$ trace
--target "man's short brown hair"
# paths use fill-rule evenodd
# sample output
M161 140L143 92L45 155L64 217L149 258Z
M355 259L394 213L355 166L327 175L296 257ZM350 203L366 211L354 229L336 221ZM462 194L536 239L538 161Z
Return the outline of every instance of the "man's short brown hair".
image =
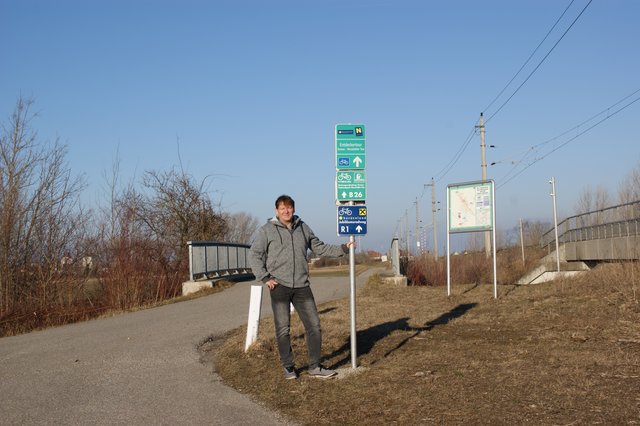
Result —
M276 199L275 204L276 210L280 204L288 205L294 208L295 208L295 203L293 199L289 196L283 194Z

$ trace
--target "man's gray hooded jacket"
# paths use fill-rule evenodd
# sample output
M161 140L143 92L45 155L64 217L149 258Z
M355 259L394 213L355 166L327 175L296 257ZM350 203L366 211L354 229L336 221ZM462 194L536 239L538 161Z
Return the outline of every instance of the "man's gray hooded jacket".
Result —
M317 256L340 257L349 252L345 244L341 246L325 244L316 237L310 227L298 217L294 215L292 219L292 226L290 230L275 217L269 219L267 223L260 228L249 252L249 262L256 279L265 283L273 278L281 285L289 287L301 287L309 285L309 275L307 259L307 251L310 250Z

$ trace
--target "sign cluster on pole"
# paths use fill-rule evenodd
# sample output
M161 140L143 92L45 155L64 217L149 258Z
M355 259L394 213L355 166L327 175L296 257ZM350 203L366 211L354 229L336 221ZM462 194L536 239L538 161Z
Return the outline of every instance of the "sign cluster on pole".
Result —
M366 178L365 126L361 124L337 124L335 132L335 164L336 172L335 181L337 232L339 236L349 236L350 246L349 252L350 288L350 307L351 363L353 368L357 368L356 296L355 273L355 252L354 247L355 235L365 235L367 231Z
M366 154L365 149L366 145L365 126L361 124L337 124L335 134L335 166L336 170L335 187L337 214L337 230L339 236L362 235L367 234L367 209L364 205L366 200Z

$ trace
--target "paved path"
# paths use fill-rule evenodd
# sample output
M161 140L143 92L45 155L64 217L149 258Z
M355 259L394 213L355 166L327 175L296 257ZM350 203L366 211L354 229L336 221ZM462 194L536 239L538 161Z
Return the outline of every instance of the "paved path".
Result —
M218 335L247 322L250 286L258 283L254 281L238 284L220 293L193 300L117 316L0 339L0 425L29 424L77 425L82 424L150 424L277 425L285 423L274 414L223 384L210 367L201 363L197 345L211 335ZM314 278L313 289L318 303L349 296L349 282L347 278ZM271 315L268 294L263 295L263 316ZM358 286L363 285L373 270L356 277Z

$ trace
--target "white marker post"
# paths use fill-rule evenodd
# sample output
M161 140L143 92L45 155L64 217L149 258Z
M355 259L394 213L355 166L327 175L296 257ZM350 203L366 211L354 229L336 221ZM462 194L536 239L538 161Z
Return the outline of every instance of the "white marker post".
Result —
M244 351L247 352L251 345L256 342L258 334L259 323L261 312L261 308L262 292L263 286L259 285L251 285L250 302L248 318L247 332Z

